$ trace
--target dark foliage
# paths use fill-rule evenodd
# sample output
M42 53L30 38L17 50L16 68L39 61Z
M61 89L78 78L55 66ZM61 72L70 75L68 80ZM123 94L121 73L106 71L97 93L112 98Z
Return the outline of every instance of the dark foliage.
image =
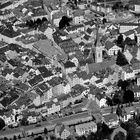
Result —
M21 125L25 126L28 125L28 121L27 118L24 117L21 121Z
M129 122L121 123L121 127L125 129L127 132L127 136L126 140L137 140L137 136L138 138L136 131L137 126L136 125L135 121L131 120L127 121Z
M118 37L116 42L119 47L123 42L124 41L123 36L121 33Z
M119 80L118 83L118 87L121 87L122 90L126 91L126 89L129 85L129 82L125 80L126 81Z
M120 132L116 134L114 138L114 140L125 140L126 139L124 133Z
M0 130L5 127L5 123L3 119L0 118Z
M39 137L34 138L34 140L43 140L42 136L37 136Z
M136 43L135 38L133 41L131 38L127 37L126 38L124 42L125 44L130 46L135 45L136 45Z
M112 99L112 101L114 105L119 104L123 103L122 102L122 96L120 94L116 93L115 93Z
M48 132L47 128L44 128L44 134L46 134L47 136Z
M134 100L134 92L130 90L126 90L124 93L123 99L125 103L130 103L131 101L131 104Z
M4 137L4 140L8 140L8 138L6 137Z
M117 2L112 6L112 10L116 11L120 10L124 10L122 9L124 8L122 2Z
M128 64L128 62L124 55L124 54L119 51L118 52L116 62L116 64L120 66L124 66Z
M14 134L13 139L13 140L17 140L17 138Z
M62 29L68 26L70 26L70 23L72 20L73 19L66 16L63 16L59 23L59 29Z
M41 26L43 25L43 22L44 24L47 20L46 17L41 18L43 19L37 18L39 19L32 21L34 20L30 20L28 21L27 19L26 23L26 27L27 26L30 28L34 28L35 30Z

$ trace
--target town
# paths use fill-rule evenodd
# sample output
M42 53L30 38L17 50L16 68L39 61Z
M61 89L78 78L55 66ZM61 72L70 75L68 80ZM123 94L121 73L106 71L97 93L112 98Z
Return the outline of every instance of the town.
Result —
M140 0L5 0L0 2L0 140L16 140L20 139L25 140L140 140Z

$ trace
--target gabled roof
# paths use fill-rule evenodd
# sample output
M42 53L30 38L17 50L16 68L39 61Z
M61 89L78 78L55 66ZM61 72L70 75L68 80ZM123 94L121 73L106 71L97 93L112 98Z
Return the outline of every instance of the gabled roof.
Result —
M91 34L93 30L94 29L89 28L85 31L89 34Z
M80 46L84 46L85 44L82 40L79 44Z
M134 30L131 30L127 31L123 33L125 36L129 36L133 34L134 34Z
M107 50L111 49L114 45L114 43L108 40L105 42L105 47Z
M70 68L75 67L75 64L73 62L69 61L68 60L65 64L64 62L64 67L66 68Z
M83 38L88 41L90 38L90 36L86 34L85 34Z
M111 114L113 113L106 115L103 116L106 123L113 122L118 120L117 114Z
M87 64L87 66L90 74L91 73L98 72L99 71L107 68L110 67L116 63L116 60L114 58L110 58L112 59L105 61L101 63L97 63Z
M95 96L99 101L105 97L105 95L101 93L97 93Z

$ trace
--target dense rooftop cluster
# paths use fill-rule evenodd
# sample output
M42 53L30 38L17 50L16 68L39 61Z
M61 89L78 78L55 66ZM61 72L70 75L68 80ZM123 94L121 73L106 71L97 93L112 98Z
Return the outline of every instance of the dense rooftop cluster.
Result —
M139 119L140 75L140 30L138 14L138 3L133 3L135 9L129 11L129 5L122 2L116 4L112 7L113 3L111 2L105 6L101 0L97 4L91 0L89 1L72 0L66 3L58 0L21 0L13 2L8 1L0 5L0 34L1 38L0 45L0 135L0 139L5 137L14 139L19 138L27 138L31 139L38 134L47 134L43 137L49 137L53 139L51 133L55 134L55 138L66 139L70 138L85 139L91 137L91 139L110 139L115 136L116 132L122 132L129 139L131 131L125 127L135 121L139 125Z

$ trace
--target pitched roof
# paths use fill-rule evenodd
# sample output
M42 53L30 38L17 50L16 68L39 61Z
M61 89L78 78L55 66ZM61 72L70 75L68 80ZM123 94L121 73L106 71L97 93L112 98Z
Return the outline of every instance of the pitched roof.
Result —
M114 46L114 43L111 41L107 40L105 43L105 48L108 50Z
M89 28L85 31L89 34L91 34L93 30L94 29Z
M85 14L84 10L78 9L79 10L75 10L73 13L74 18L75 17L78 16L84 16L84 12Z
M112 59L99 63L97 63L87 64L87 66L90 74L91 73L98 72L99 71L107 68L110 67L116 63L116 60L114 58L110 58Z
M64 62L64 67L66 68L70 68L75 67L75 64L73 62L69 61L68 60L65 64Z
M111 114L113 113L109 114L103 116L106 123L113 122L118 120L117 114Z
M86 34L85 34L83 38L88 41L90 38L90 36Z

